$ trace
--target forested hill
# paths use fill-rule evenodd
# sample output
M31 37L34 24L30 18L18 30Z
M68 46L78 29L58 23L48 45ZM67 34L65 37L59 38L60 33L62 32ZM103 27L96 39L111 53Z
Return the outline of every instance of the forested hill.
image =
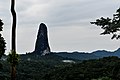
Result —
M98 50L91 53L77 52L52 52L46 56L42 56L37 54L32 53L28 53L20 55L20 59L28 60L32 60L30 59L35 60L41 59L44 60L48 58L52 58L53 61L55 58L56 62L58 60L70 59L75 60L84 60L95 59L104 58L102 57L116 56L120 58L120 48L118 49L117 50L112 52L104 50ZM2 57L3 61L6 57Z
M115 56L120 57L120 48L118 49L117 50L112 52L108 51L102 50L95 51L91 53L77 52L73 52L71 53L67 52L63 52L53 53L56 55L60 56L64 58L68 58L82 60L86 60L93 59L97 59L110 56Z
M66 63L61 61L63 58L55 56L48 56L50 55L39 58L35 60L29 58L26 60L25 60L26 58L19 61L19 64L17 66L17 79L15 80L120 80L120 58L116 57L106 57L98 59L90 60L86 60L80 61L73 63ZM10 80L10 64L8 64L8 62L4 60L5 61L1 61L3 67L0 70L0 80ZM30 55L29 56L30 58Z
M19 64L17 66L17 80L71 80L69 79L74 80L120 80L120 68L119 70L120 64L120 49L117 50L113 52L111 52L103 50L104 51L96 51L92 53L84 53L76 52L70 53L64 52L56 53L52 53L48 55L43 56L29 53L21 55L20 56ZM0 65L0 80L10 80L10 64L6 61L7 56L3 56L1 60L2 65ZM110 56L112 57L107 57ZM114 57L117 56L119 57Z

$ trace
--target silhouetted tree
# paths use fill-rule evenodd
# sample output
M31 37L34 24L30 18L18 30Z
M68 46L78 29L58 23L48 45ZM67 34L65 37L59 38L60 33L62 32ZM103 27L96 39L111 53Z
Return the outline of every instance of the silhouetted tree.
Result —
M8 58L8 62L10 62L11 66L11 80L16 80L16 66L18 62L18 54L16 54L16 13L14 8L15 6L15 1L17 0L11 0L11 11L13 19L12 28L12 49L10 53L9 54Z
M4 56L5 50L5 46L6 48L5 44L6 44L4 39L0 33L0 58L1 58L3 54ZM1 19L0 20L0 30L1 32L3 28L2 25L3 27L3 23Z
M0 58L1 58L3 54L4 56L5 50L5 46L6 48L5 44L6 44L4 39L1 34L0 32ZM1 19L0 20L0 31L2 31L3 27L2 28L3 24L3 23ZM2 64L0 62L0 68L2 68Z
M100 27L105 31L100 34L103 35L108 34L112 34L111 40L112 39L117 38L115 39L120 39L120 7L118 10L117 8L116 14L113 14L113 19L110 19L108 16L107 18L101 17L101 18L96 20L95 22L91 22L91 24L94 24L98 26L102 26Z

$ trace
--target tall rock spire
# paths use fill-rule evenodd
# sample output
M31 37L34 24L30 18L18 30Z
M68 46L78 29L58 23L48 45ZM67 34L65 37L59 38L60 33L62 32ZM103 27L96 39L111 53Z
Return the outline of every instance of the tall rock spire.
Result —
M47 28L45 24L43 23L41 23L39 27L37 38L36 42L35 47L34 53L40 55L45 55L50 53L50 49L48 41Z

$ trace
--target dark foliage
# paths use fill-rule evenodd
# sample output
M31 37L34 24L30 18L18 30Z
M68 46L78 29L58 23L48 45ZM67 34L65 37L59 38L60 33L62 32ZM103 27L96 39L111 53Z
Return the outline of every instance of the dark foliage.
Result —
M6 48L5 44L6 44L4 39L1 34L0 32L0 59L5 52L5 46ZM3 24L3 23L1 19L0 21L0 31L2 31L3 27L2 28Z
M120 64L120 58L116 57L105 57L100 59L90 60L79 61L75 63L64 63L61 61L65 59L64 58L54 55L48 55L43 57L35 55L29 54L26 55L28 56L24 55L20 55L21 59L18 66L17 67L17 80L92 80L92 79L96 80L100 79L101 80L120 80L120 68L119 70ZM10 74L8 63L6 61L2 61L3 66L6 66L1 70L0 75L0 80L9 80L10 78L9 74Z
M108 16L107 18L101 17L101 18L96 20L95 22L91 22L91 24L94 24L98 26L102 26L100 27L105 31L101 33L103 35L108 34L112 34L111 40L112 39L117 38L115 39L120 39L120 32L119 34L120 28L120 7L116 12L116 14L113 14L113 19L110 19Z
M106 58L95 60L88 60L81 62L83 63L73 64L74 65L64 67L58 68L51 72L45 75L44 78L46 80L71 80L69 79L74 80L89 80L96 79L104 77L106 77L113 80L120 80L120 71L119 66L120 68L120 59L117 57L104 57Z
M3 27L2 28L3 24L3 23L1 19L0 20L0 31L2 31Z
M4 55L5 51L5 46L6 48L5 44L6 44L4 39L1 34L0 32L0 60L3 55ZM2 31L3 27L2 28L3 24L3 23L1 19L0 20L0 31ZM0 62L0 68L2 68L2 64Z

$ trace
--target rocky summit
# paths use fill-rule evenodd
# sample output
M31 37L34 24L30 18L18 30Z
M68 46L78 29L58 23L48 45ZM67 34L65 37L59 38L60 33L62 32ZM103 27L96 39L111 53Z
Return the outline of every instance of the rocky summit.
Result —
M39 55L45 55L50 53L50 49L48 41L47 28L45 24L43 23L41 23L39 27L38 34L37 33L37 38L35 46L35 50L32 52Z

